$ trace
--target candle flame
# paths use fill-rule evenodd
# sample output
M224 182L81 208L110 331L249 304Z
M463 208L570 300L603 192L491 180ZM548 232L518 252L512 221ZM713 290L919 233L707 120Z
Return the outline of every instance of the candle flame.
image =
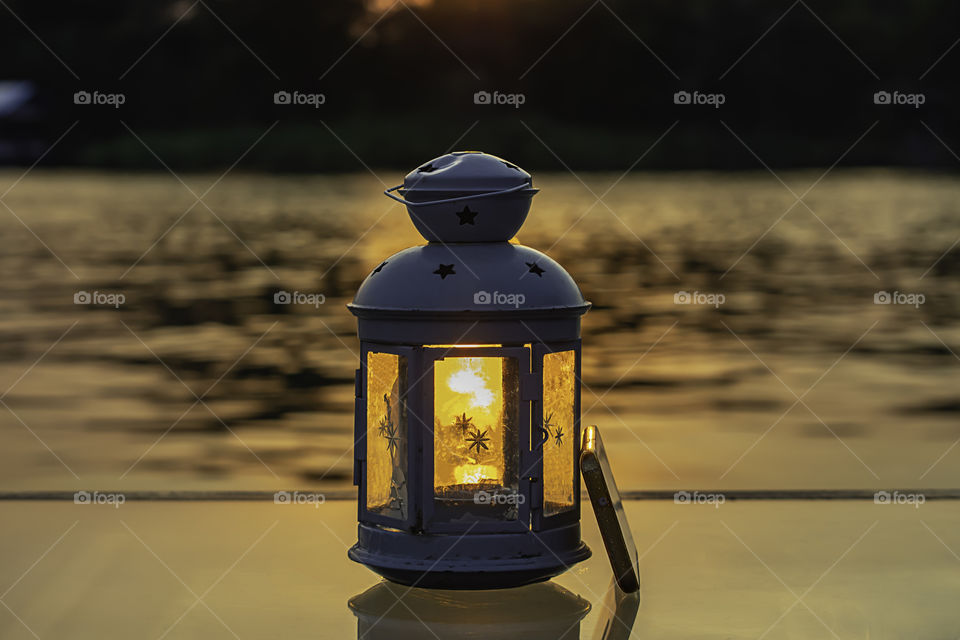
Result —
M499 473L496 467L489 465L459 465L454 470L455 479L457 484L478 484L485 480L499 481Z

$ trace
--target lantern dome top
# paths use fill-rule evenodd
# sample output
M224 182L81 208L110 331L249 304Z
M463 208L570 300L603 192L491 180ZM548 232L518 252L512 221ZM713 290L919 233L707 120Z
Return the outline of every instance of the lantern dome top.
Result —
M449 245L435 243L409 248L386 259L366 277L349 308L357 316L389 312L420 313L471 313L479 316L541 313L582 315L589 307L575 281L560 264L537 250L521 245L504 242Z
M386 195L406 205L414 225L427 241L448 243L461 242L495 242L508 240L514 236L526 218L533 196L539 191L532 186L532 176L519 167L499 157L476 151L457 151L431 160L406 175L403 184L386 190ZM394 195L395 190L401 197Z

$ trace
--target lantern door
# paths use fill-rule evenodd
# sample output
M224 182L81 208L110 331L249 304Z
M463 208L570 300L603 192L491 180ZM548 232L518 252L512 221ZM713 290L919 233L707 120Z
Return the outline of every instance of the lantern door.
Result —
M420 481L413 471L419 446L416 416L421 415L419 404L419 385L420 357L416 349L371 343L361 343L361 368L357 371L355 427L355 484L359 485L359 520L394 527L413 528L417 516L416 499Z
M540 344L533 345L533 373L542 383L541 391L532 408L532 433L533 447L541 465L540 484L534 489L541 492L537 501L539 508L533 511L533 529L538 530L579 522L580 513L579 445L580 441L580 341Z
M424 491L423 496L424 530L442 532L486 532L528 530L531 510L530 465L530 400L525 393L530 381L530 349L522 347L460 347L423 348L425 378L423 384L425 416L432 421L423 434Z

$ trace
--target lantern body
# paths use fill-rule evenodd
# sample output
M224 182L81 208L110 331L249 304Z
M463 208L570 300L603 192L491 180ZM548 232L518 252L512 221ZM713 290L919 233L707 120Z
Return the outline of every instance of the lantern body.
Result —
M411 216L428 226L446 213L459 216L467 206L482 242L430 243L390 256L367 277L349 308L357 316L362 355L356 385L355 483L359 486L358 541L348 555L392 581L424 587L476 589L516 586L549 578L591 554L580 538L580 494L577 453L579 439L580 317L590 307L565 269L542 253L507 241L518 225L502 218L527 214L514 200L504 210L496 197L484 197L442 205L434 204L436 193L473 193L457 182L464 174L501 164L532 198L529 174L491 155L471 154L470 163L454 163L446 184L434 190L426 216L416 204L407 205ZM405 197L427 196L408 186ZM443 164L453 153L425 165ZM481 228L485 217L495 222Z

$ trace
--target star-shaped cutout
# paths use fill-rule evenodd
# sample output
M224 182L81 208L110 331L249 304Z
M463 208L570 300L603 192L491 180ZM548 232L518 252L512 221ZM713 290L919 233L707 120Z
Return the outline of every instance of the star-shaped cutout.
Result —
M455 275L454 264L439 264L438 269L432 272L435 274L440 275L441 279L445 279L446 276L451 275Z
M425 173L429 173L437 170L438 168L431 164L433 163L429 163L419 168L418 167L418 172Z
M392 423L389 423L385 429L385 437L387 441L387 448L391 456L394 455L397 450L400 443L401 439L396 426Z
M382 437L386 437L387 428L392 425L390 399L389 395L385 394L383 396L383 400L385 404L386 415L380 419L378 426L378 436Z
M539 277L542 277L544 270L538 266L535 262L531 263L530 261L525 263L529 268L529 272L535 274Z
M374 269L372 273L379 273L388 263L387 261L383 261L379 266Z
M551 427L556 426L552 423L553 413L553 412L547 414L543 419L543 428L549 432L550 432Z
M562 445L563 429L561 425L559 428L558 426L555 434L554 438L558 447Z
M488 450L489 448L486 443L490 441L490 438L486 436L487 430L480 431L479 429L475 429L466 439L466 441L471 443L468 447L468 452L476 446L478 456L481 452L481 446L483 450Z
M461 211L455 212L459 217L459 224L462 225L468 224L475 225L475 218L478 212L470 210L469 206L465 206Z
M542 425L541 430L542 443L547 441L551 437L553 436L552 427L556 426L552 423L553 415L553 411L543 417Z
M469 428L474 426L472 422L472 417L467 417L465 413L460 416L455 416L454 426L460 429L462 433L466 433L469 429Z
M386 437L386 433L387 429L391 424L389 418L381 418L378 424L378 436L382 437Z

